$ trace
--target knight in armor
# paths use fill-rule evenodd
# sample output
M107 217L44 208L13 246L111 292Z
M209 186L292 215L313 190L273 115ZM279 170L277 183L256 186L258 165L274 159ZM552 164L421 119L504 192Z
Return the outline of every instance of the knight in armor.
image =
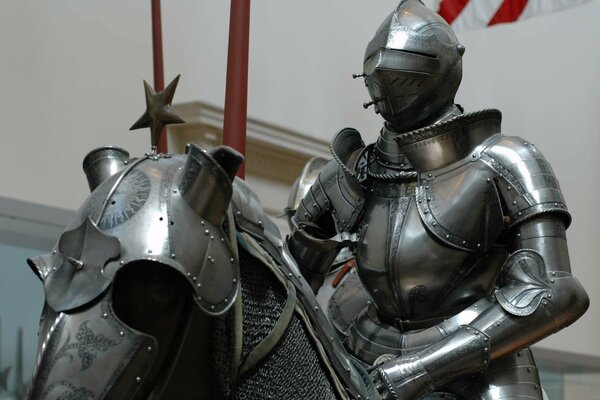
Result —
M363 75L375 111L385 120L376 143L365 146L356 129L342 129L331 142L332 158L321 170L292 217L293 232L287 244L312 288L317 292L341 247L353 249L365 301L347 324L336 323L349 351L366 365L374 366L371 374L383 399L415 399L444 394L446 398L473 399L543 398L539 378L529 346L579 319L590 303L583 287L571 273L565 231L572 220L552 168L539 149L526 139L501 133L501 112L494 109L466 113L453 101L462 77L462 57L465 51L448 24L441 17L417 0L403 0L383 22L366 48ZM353 296L338 296L351 302Z

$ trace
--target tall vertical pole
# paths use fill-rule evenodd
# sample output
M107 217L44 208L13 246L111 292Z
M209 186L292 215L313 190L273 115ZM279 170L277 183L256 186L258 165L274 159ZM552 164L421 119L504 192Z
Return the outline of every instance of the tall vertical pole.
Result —
M231 5L229 29L229 39L227 65L227 73L223 135L223 143L235 149L245 155L246 145L247 107L248 65L250 10L250 0L231 0ZM245 162L237 173L242 180L245 176Z
M164 76L163 59L162 38L161 11L160 0L151 0L152 18L152 32L153 54L154 87L157 92L164 90ZM164 128L157 145L157 151L160 153L167 153L167 140L165 132L165 128Z

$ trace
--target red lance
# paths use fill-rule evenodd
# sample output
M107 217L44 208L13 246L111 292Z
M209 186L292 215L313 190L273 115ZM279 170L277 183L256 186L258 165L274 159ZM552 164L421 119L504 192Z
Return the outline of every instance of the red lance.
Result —
M250 10L250 0L232 0L230 14L229 37L227 65L227 72L223 135L223 144L234 148L245 156L246 144L247 107L248 65ZM245 162L236 174L243 179L245 176Z
M164 74L163 59L162 38L161 11L160 0L151 0L152 20L152 33L153 53L154 91L159 92L164 89ZM164 127L162 133L160 136L157 146L157 153L168 153L166 132Z

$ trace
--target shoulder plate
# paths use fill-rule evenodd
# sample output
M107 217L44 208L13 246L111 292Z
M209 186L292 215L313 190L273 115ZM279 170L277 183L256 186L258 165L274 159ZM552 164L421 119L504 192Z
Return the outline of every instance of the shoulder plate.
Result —
M314 222L327 211L331 214L335 225L335 229L337 233L350 231L356 223L362 211L365 200L365 195L359 179L362 172L361 163L363 152L365 148L359 133L355 129L345 128L335 135L330 147L333 158L322 168L315 181L301 202L297 212L292 220L295 227L301 222Z
M486 149L481 152L481 158L495 173L495 179L512 227L513 226L542 213L554 213L561 216L567 227L571 223L571 217L568 211L557 179L549 163L539 150L531 143L519 137L498 135L495 139Z
M416 190L417 207L422 220L429 231L444 243L463 250L481 252L489 250L501 234L504 228L504 223L500 199L493 181L494 174L485 164L481 163L477 155L468 157L438 170L420 174L419 185ZM487 141L475 149L475 154L479 154L478 150L485 146Z

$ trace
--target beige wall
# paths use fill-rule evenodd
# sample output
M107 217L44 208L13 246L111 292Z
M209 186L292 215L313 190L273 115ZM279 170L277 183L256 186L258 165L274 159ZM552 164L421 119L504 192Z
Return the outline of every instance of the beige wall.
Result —
M144 105L141 79L152 80L149 2L135 1L23 0L0 2L0 118L2 158L0 170L0 195L70 209L76 208L88 192L80 167L83 156L92 148L107 144L119 145L138 155L148 149L148 133L126 131L142 112ZM598 49L600 2L596 0L578 8L513 24L459 35L466 47L464 81L457 100L469 110L495 106L504 112L504 132L530 138L550 159L560 180L574 218L569 237L574 272L590 291L592 306L588 314L572 328L543 343L547 346L600 356L596 339L600 334L596 305L600 300L600 274L595 266L600 258L598 200L600 106L600 55ZM362 82L352 80L350 75L361 70L364 47L379 23L394 7L397 1L311 0L300 2L256 0L252 4L249 116L316 136L327 137L346 125L361 129L367 141L375 138L380 125L379 118L360 106L368 97ZM163 1L163 18L166 78L183 73L175 102L203 100L219 106L223 105L229 2L221 0Z

